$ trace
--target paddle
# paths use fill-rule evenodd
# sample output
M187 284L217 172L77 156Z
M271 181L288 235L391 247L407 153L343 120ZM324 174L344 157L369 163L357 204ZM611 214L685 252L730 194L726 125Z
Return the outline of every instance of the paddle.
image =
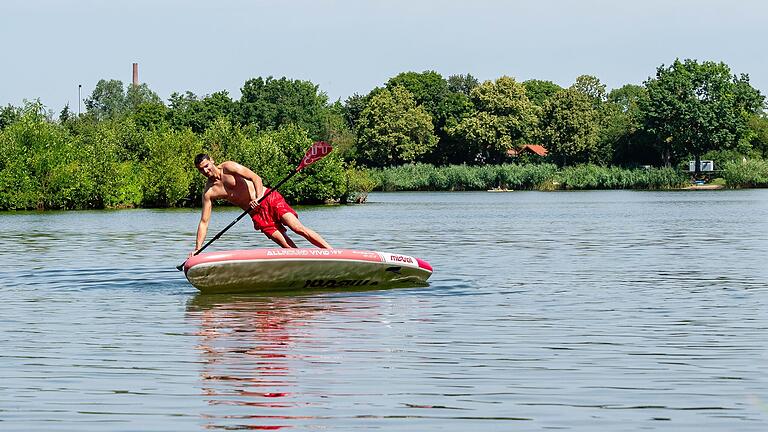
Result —
M275 191L302 169L316 162L324 157L332 151L332 147L324 141L316 141L306 152L301 162L293 171L274 186L257 201L257 205L260 205L262 201L268 197L271 193ZM219 238L241 219L251 211L251 208L243 211L238 217L195 252L192 256L197 255L205 249L212 243ZM185 262L176 267L180 272L184 267Z

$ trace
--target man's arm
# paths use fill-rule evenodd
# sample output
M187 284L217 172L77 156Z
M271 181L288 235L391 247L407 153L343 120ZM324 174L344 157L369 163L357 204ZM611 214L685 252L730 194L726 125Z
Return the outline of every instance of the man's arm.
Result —
M195 252L201 248L205 240L206 236L211 213L212 209L212 201L209 195L206 190L203 195L202 202L202 211L201 218L199 223L197 232Z
M229 174L233 174L238 175L247 180L252 184L253 188L249 184L249 192L251 201L257 200L263 196L264 190L262 179L250 169L233 161L226 161L221 166L223 171Z

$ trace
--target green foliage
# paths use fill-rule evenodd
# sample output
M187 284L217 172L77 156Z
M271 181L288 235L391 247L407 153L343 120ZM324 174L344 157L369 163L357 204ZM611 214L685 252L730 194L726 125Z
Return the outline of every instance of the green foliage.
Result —
M202 135L203 152L207 153L218 163L228 160L240 161L247 153L247 149L251 146L253 141L247 136L247 132L239 126L222 117L212 121Z
M354 164L350 164L347 168L345 173L346 177L346 184L344 192L340 199L340 203L365 203L368 193L372 191L378 185L376 181L368 170L357 168Z
M700 156L702 160L712 160L714 164L714 169L718 171L722 170L726 163L731 162L740 163L748 159L760 159L760 154L758 151L752 150L745 152L733 149L728 149L724 150L715 150L709 151ZM684 170L688 170L688 164L685 160ZM690 160L694 160L691 157Z
M751 159L739 161L728 161L723 164L722 176L726 181L728 186L733 188L756 187L768 187L768 161L759 159Z
M655 77L645 82L648 92L648 101L644 104L645 126L664 146L663 150L668 161L690 154L697 157L708 150L717 150L737 147L747 133L749 117L763 107L764 96L750 86L748 75L737 77L731 74L730 68L723 63L706 62L700 63L694 60L676 61L669 67L659 66Z
M140 171L141 165L137 162L138 158L125 145L143 149L144 143L143 136L139 135L134 124L129 122L110 121L98 123L91 128L81 130L81 133L74 138L77 147L82 151L78 159L78 172L85 175L89 199L81 202L77 207L88 208L130 207L138 206L142 200Z
M610 164L625 166L685 164L691 158L712 159L730 187L766 186L765 161L768 154L768 117L763 110L765 97L750 85L748 75L734 76L726 64L687 60L660 67L644 86L627 85L607 93L605 86L595 76L581 75L568 90L548 81L534 80L518 83L508 76L481 84L471 75L453 75L446 80L436 71L406 72L389 79L384 87L328 105L327 96L309 81L255 78L244 83L241 100L233 101L225 90L199 98L190 92L172 94L167 107L146 84L124 86L119 80L100 80L86 102L86 113L75 115L67 104L56 120L40 101L0 108L0 209L106 208L132 206L176 206L199 202L204 180L190 163L197 152L206 151L218 162L232 159L255 170L268 184L277 182L293 169L314 139L328 140L336 149L331 155L297 175L282 191L292 202L361 201L374 185L385 190L581 189L614 188L665 189L685 184L687 174L669 169L636 170L605 167ZM532 141L546 146L550 156L536 161L518 157L516 165L501 165L507 149ZM393 169L366 170L356 164Z
M242 95L239 104L239 117L242 124L252 124L262 130L273 130L285 125L294 124L307 130L312 139L318 139L327 135L325 129L324 114L328 100L327 95L319 90L318 86L308 81L290 80L284 77L277 80L270 76L266 80L260 77L246 81L241 90Z
M326 131L327 135L322 138L333 146L335 152L345 161L354 161L356 158L356 137L353 130L349 126L345 118L346 114L345 108L339 100L327 107L325 114Z
M146 136L146 144L149 151L147 159L142 163L142 205L150 207L169 207L182 205L184 200L188 198L193 180L200 176L193 164L194 156L202 151L201 142L191 130L179 131L169 130L161 132L148 132Z
M90 97L85 100L87 115L98 121L117 119L127 115L134 115L137 122L148 128L156 127L165 121L165 108L160 97L150 89L146 83L138 85L129 84L125 91L120 80L106 80L102 79L96 85Z
M474 158L477 153L462 137L455 134L451 134L451 130L465 118L475 113L475 108L467 95L463 93L452 92L445 97L436 108L437 119L433 119L438 142L431 154L426 154L424 160L440 165L444 165L452 163L463 163Z
M600 135L600 141L611 147L613 152L612 163L624 166L660 165L662 161L654 137L643 128L644 116L642 108L647 103L648 97L646 89L641 86L628 84L620 88L612 90L608 95L604 110Z
M407 90L412 96L417 105L422 105L429 115L434 119L438 118L438 108L449 94L448 83L440 74L434 71L426 71L421 73L413 72L404 72L390 79L387 83L386 88L391 91L397 87L401 87Z
M570 88L588 97L592 101L596 108L598 108L600 104L606 100L606 87L597 77L589 75L582 75L576 78L576 81Z
M465 190L485 190L495 188L522 190L581 189L667 189L680 187L688 180L683 173L670 169L623 169L616 167L602 167L594 165L580 165L566 168L559 172L555 164L521 165L512 164L476 166L458 165L439 167L423 164L414 164L371 171L371 176L376 180L378 189L386 191L414 191L433 190L442 191Z
M0 136L0 209L30 209L73 208L77 207L77 202L87 199L91 191L86 182L86 175L76 168L83 150L70 140L66 129L58 125L46 121L44 107L38 102L28 103L23 109L19 119L3 130Z
M748 126L749 124L749 132L746 138L748 141L750 146L762 156L762 158L768 158L768 117L765 112L760 112L760 113L750 116Z
M199 134L204 132L216 119L223 118L231 121L235 121L236 104L229 96L226 91L217 92L206 96L200 100L191 92L188 91L183 94L174 92L169 99L170 106L169 115L169 120L172 127L176 129L190 128L194 132Z
M127 105L122 81L116 80L107 80L101 79L96 85L91 96L84 101L86 107L89 113L99 120L118 117L126 113L128 109Z
M69 103L68 105L67 103L60 113L59 117L59 121L60 123L64 123L68 121L73 118L73 115L69 107Z
M9 104L9 105L0 109L0 131L13 123L19 119L21 115L20 109L13 106Z
M480 84L479 80L470 74L460 74L458 75L451 75L447 80L447 86L449 91L456 93L464 94L465 96L469 96L472 90Z
M460 137L476 154L480 154L486 161L499 163L503 159L507 151L529 137L536 123L536 113L534 107L527 98L524 86L516 82L513 78L504 76L494 82L487 81L472 90L470 98L477 111L466 117L449 129L449 134L455 137Z
M155 129L163 127L167 124L167 115L168 109L162 103L156 102L144 102L135 106L133 114L133 120L137 126L147 129Z
M540 131L542 144L548 149L550 155L555 161L564 165L570 160L572 162L588 160L588 155L596 149L600 124L598 112L595 108L592 100L582 92L571 89L566 89L557 93L547 101L542 111Z
M391 90L399 86L404 88L412 94L417 106L421 107L430 115L437 140L436 144L432 150L418 160L439 164L445 164L457 160L464 161L466 157L466 145L462 138L455 135L450 135L448 128L458 123L473 112L474 108L468 97L470 90L478 86L477 79L469 75L455 75L449 81L444 79L439 73L432 71L426 71L421 73L413 72L405 72L394 77L387 82L386 88ZM370 99L376 95L377 89L369 95Z
M361 114L367 105L368 103L369 96L362 96L355 93L351 96L347 98L344 104L344 118L346 121L349 128L354 129Z
M687 179L686 175L679 171L670 168L652 169L633 169L629 170L616 167L604 167L593 165L577 165L564 168L557 176L561 188L568 189L669 189L680 187L686 183Z
M435 147L437 139L433 132L432 119L423 107L417 106L410 92L404 88L398 86L391 89L384 89L372 97L358 120L356 131L358 136L358 152L361 162L369 166L377 166L396 165L416 161Z
M146 83L144 83L137 85L129 84L126 90L125 97L125 106L130 111L134 111L141 105L145 104L162 105L162 99L154 92L150 89Z
M519 165L513 164L505 164L498 167L496 187L519 190L530 189L546 189L545 184L552 181L557 172L557 167L553 164Z
M522 83L525 88L528 99L535 105L541 107L555 94L563 88L550 81L533 79L525 81Z

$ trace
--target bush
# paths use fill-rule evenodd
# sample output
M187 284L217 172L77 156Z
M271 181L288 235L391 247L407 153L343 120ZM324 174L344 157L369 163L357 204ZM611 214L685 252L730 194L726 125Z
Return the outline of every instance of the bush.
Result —
M671 169L624 169L617 167L604 167L586 164L566 168L559 172L554 164L519 165L513 164L476 166L456 165L444 167L438 167L422 164L416 164L370 171L371 176L376 182L376 188L384 191L407 190L437 190L442 191L465 190L484 190L494 188L522 190L589 189L666 189L680 187L687 181L684 173Z
M4 129L0 135L0 209L41 209L82 208L84 203L92 193L93 183L84 170L80 169L84 154L81 148L74 143L66 129L56 124L47 122L42 113L42 106L38 103L31 103L25 107L20 118Z
M359 169L352 163L346 170L346 189L340 200L341 203L363 203L367 200L367 196L376 186L376 181L370 173L370 171Z
M149 149L149 157L142 165L141 174L142 194L142 205L150 207L169 207L181 205L190 194L193 183L200 176L193 164L195 155L202 152L202 143L191 130L180 131L148 132L146 142Z
M756 187L768 187L768 161L760 159L751 159L749 160L737 162L731 161L726 162L723 167L722 176L726 181L728 186L733 188Z

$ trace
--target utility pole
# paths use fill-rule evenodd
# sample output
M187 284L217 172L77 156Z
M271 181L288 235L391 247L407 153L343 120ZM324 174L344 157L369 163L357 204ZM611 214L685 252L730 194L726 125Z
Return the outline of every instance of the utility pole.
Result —
M81 112L81 89L82 85L80 83L78 86L78 116L80 116Z

